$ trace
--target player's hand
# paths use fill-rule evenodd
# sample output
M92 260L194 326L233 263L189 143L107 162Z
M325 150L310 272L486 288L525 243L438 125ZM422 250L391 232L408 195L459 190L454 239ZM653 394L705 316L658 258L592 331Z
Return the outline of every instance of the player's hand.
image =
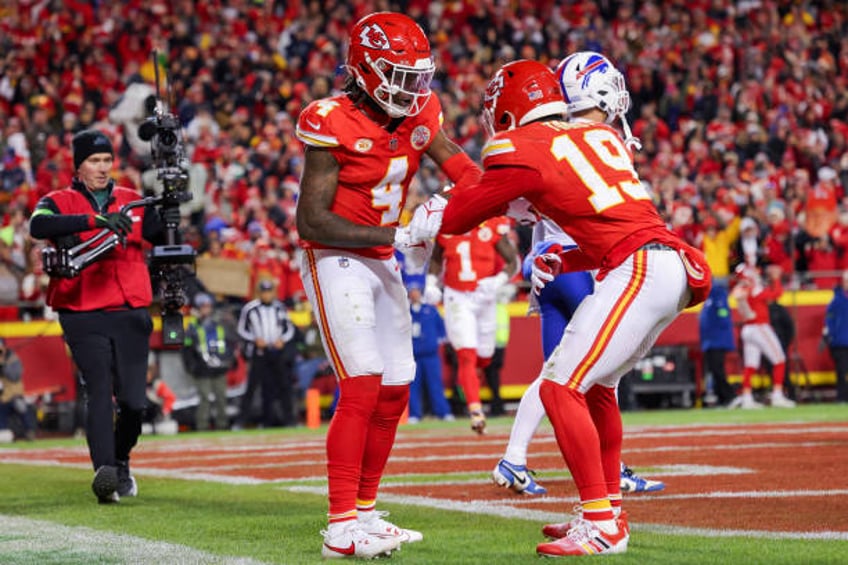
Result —
M541 220L541 215L535 207L525 198L521 197L510 201L507 209L506 216L515 220L520 225L533 225Z
M478 292L482 293L493 298L494 298L497 292L502 286L508 282L509 278L505 272L501 272L496 275L480 279L477 284L477 288Z
M442 299L442 291L439 285L437 276L433 274L427 274L424 291L422 297L423 302L434 305L440 303Z
M446 199L439 195L434 195L427 201L416 208L412 218L408 226L410 238L410 242L414 244L435 238L440 229L444 209L447 203Z
M562 270L562 262L560 255L562 248L559 244L554 244L549 248L547 252L536 257L531 268L531 285L534 293L538 295L547 283L552 281Z
M95 226L101 228L106 228L122 237L126 236L132 229L132 220L129 216L119 212L111 212L113 213L99 214L95 216Z
M403 253L404 260L404 272L408 275L420 275L427 272L430 259L434 245L433 239L423 241L416 243L411 243L411 238L408 227L396 229L396 231L394 247Z

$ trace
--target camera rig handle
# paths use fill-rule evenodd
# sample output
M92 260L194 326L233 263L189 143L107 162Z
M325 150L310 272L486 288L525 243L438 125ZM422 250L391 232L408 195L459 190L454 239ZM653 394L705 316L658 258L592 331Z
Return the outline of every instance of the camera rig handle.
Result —
M45 247L42 251L42 257L44 270L50 277L65 278L72 278L78 276L82 270L99 259L119 244L124 244L124 238L105 228L93 237L70 248ZM161 195L139 199L122 206L119 212L124 213L136 208L158 203L162 199Z

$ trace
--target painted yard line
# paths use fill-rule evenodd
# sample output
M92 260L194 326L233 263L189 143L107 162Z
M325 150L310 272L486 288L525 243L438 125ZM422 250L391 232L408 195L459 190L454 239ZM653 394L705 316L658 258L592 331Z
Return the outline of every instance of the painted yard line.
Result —
M474 514L488 515L514 519L520 519L538 522L558 522L573 516L560 512L551 512L514 507L510 505L498 504L478 500L464 501L418 496L396 495L389 493L380 493L380 502L456 511ZM698 528L672 527L663 525L645 524L635 524L630 527L636 531L654 532L677 535L688 535L706 537L729 537L734 536L750 538L779 539L812 539L848 541L848 532L775 532L752 530L718 530ZM287 489L293 492L316 494L326 496L327 492L326 488L318 487L294 486Z
M625 500L637 500L641 502L650 502L670 500L738 499L788 498L807 497L832 497L848 495L848 489L834 489L836 490L806 491L743 491L735 492L729 491L705 492L682 494L663 494L651 493L647 496L633 495L624 494ZM579 499L575 497L553 497L549 496L537 497L526 497L517 495L514 501L509 503L518 505L531 504L561 504L570 505L579 503Z
M237 485L253 485L270 483L275 481L266 479L258 479L250 477L218 475L209 472L201 473L187 473L180 469L175 470L138 468L133 467L133 475L138 477L147 476L187 480L192 480ZM2 460L0 464L4 463L46 467L62 466L67 468L86 469L92 470L90 463L73 463L48 460Z
M648 497L639 497L643 500L710 499L756 498L754 499L771 498L821 497L848 496L848 489L832 489L828 490L813 490L745 491L724 491L704 492L684 494L661 494L653 493Z
M381 483L382 486L397 487L435 485L443 486L456 485L488 484L493 481L488 475L484 481L470 477L465 480L457 479L458 476L480 475L477 473L466 473L446 473L442 475L438 475L431 473L411 473L387 475ZM724 466L694 465L681 464L652 467L651 476L660 476L664 477L677 476L692 476L741 475L755 473L750 469ZM553 469L543 478L548 479L555 478L559 479L566 478L570 479L572 475L563 469ZM548 497L523 497L523 500L530 501L541 500ZM398 480L402 479L413 479L431 477L433 480ZM434 477L445 476L444 480Z
M163 555L168 563L198 563L222 565L262 565L262 562L247 558L219 556L182 545L149 540L133 536L83 527L72 527L46 521L4 515L0 515L0 521L3 525L3 533L0 539L0 560L7 563L28 563L42 561L56 563L131 563L141 565L160 565L163 561Z
M822 442L794 442L785 443L769 442L743 445L727 445L705 446L678 445L624 449L622 454L676 453L737 450L741 447L748 449L772 449L826 447L843 444L839 442L822 441ZM44 465L58 465L77 468L89 468L89 463L60 461L53 457L69 454L51 450L46 453L29 450L19 450L16 455L33 456L33 459L22 457L1 457L0 463ZM241 468L286 468L310 465L323 465L327 462L324 457L303 459L304 452L293 450L282 450L277 454L296 458L293 460L258 464L215 466L215 470L231 470ZM187 476L200 476L203 481L215 476L207 466L198 467L198 463L233 457L226 454L217 454L205 456L199 453L193 453L185 459L193 464L180 470L172 469L162 471L185 472ZM181 458L174 456L159 458L146 455L133 466L134 472L143 471L148 474L154 471L157 464L166 463L171 467L180 462ZM502 455L501 451L487 453L450 456L451 461L459 460L496 462ZM404 456L396 455L389 458L389 463L445 461L446 456L441 455L419 456ZM561 458L560 451L535 451L530 454L533 460L544 458ZM531 465L536 472L563 472L564 463L562 467L542 467ZM655 474L654 469L662 469L669 466L642 465L639 470ZM225 482L234 483L235 477L227 477ZM38 459L38 455L49 455L48 459ZM256 458L264 457L264 454L256 454ZM81 455L74 451L73 456Z

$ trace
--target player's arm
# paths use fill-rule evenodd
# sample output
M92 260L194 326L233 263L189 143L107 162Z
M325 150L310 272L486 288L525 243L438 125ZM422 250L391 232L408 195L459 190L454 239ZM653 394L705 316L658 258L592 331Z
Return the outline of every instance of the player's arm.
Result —
M481 176L480 169L459 146L445 135L444 131L440 129L436 135L433 142L425 152L445 173L455 186L468 186L474 184Z
M371 247L381 245L391 245L394 241L395 228L356 224L331 211L338 187L339 164L330 151L319 147L307 146L305 152L304 170L302 178L296 216L297 229L301 239L317 242L326 245L349 247Z
M507 276L507 280L517 273L519 268L518 255L517 249L507 234L503 234L498 241L495 248L499 255L504 259L505 263L502 272Z
M527 194L528 187L541 186L541 176L536 170L518 166L494 167L485 171L479 181L472 186L458 190L452 195L444 212L441 229L442 233L453 234L464 234L489 218L506 214L509 202Z
M436 241L433 247L428 269L428 273L438 277L441 273L443 265L444 248Z

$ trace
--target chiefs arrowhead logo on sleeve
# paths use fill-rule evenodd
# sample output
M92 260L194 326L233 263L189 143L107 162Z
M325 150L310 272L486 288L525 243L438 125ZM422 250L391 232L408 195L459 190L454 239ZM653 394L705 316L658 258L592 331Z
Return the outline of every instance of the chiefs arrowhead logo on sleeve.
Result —
M363 28L360 34L360 41L362 46L367 48L379 50L389 50L389 42L386 34L377 24L370 24Z

